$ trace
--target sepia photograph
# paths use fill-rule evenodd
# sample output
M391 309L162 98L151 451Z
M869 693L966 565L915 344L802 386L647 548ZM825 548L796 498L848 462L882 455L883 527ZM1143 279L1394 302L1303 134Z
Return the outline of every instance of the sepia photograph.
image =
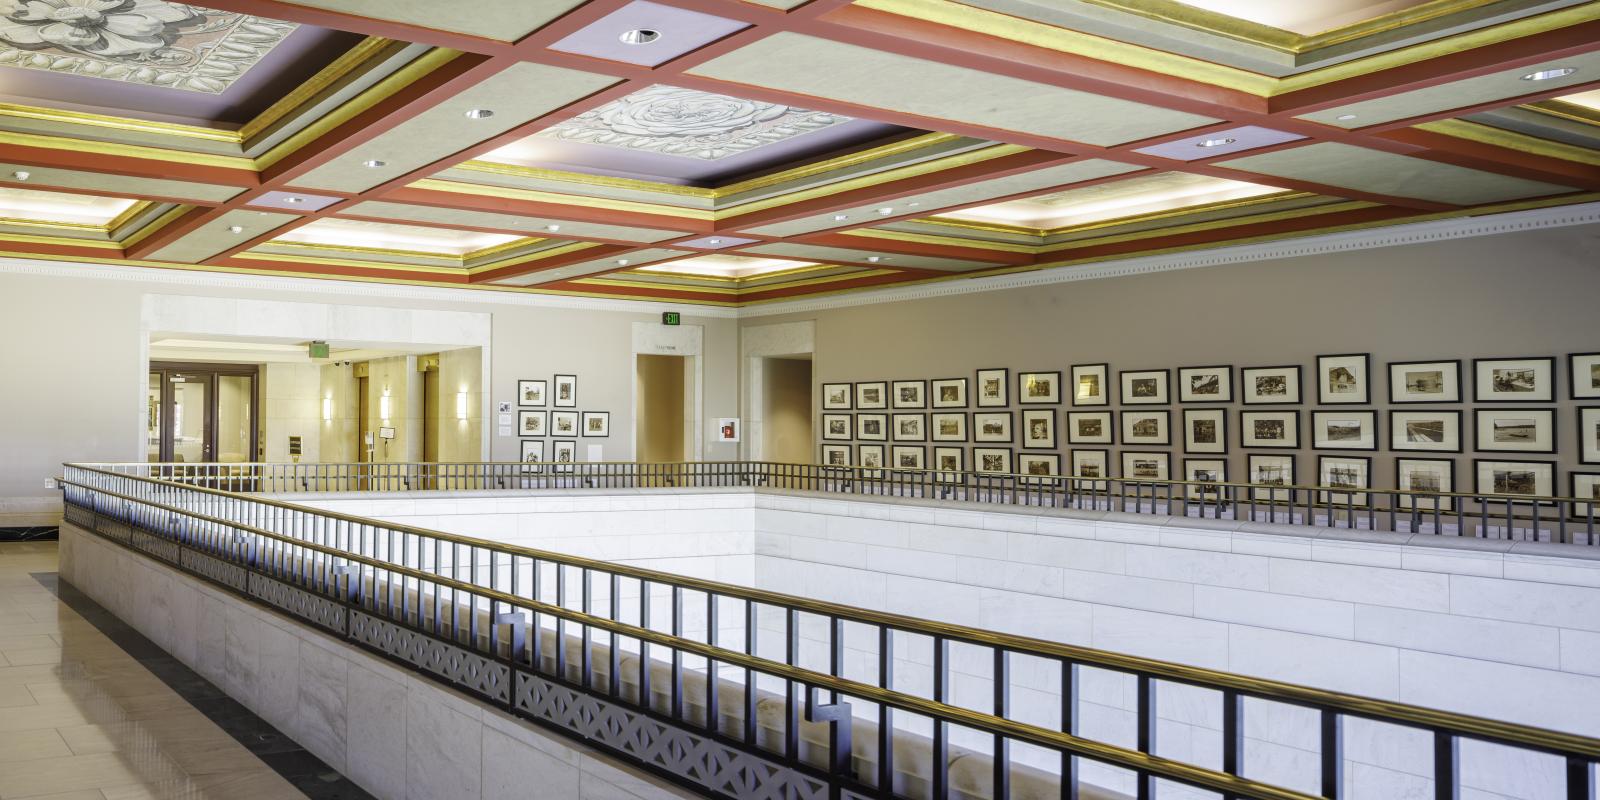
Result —
M1476 432L1476 447L1477 451L1548 453L1556 453L1556 418L1554 409L1518 408L1514 409L1494 408L1474 409Z
M1184 459L1184 479L1191 484L1185 488L1190 500L1202 502L1215 502L1229 496L1226 488L1216 484L1227 483L1227 462L1220 459Z
M552 452L551 463L561 465L570 465L576 462L577 444L576 440L554 440L552 444ZM554 468L559 472L569 472L573 469L568 466L564 468Z
M1013 437L1012 430L1012 412L977 412L972 415L973 435L973 442L1011 442Z
M1129 481L1150 480L1164 481L1169 479L1170 469L1170 455L1163 452L1146 452L1126 451L1121 454L1122 470L1122 478Z
M1165 410L1156 411L1130 410L1121 412L1123 442L1127 444L1170 445L1170 413Z
M1600 399L1600 353L1578 353L1568 355L1568 368L1570 398L1574 400L1583 400Z
M520 436L544 436L547 431L547 411L531 411L523 410L518 413L519 424L518 429Z
M1445 438L1445 423L1443 419L1433 419L1412 420L1405 423L1405 440L1410 443L1421 443L1430 444L1443 442Z
M932 437L933 441L961 442L967 440L967 415L963 412L944 412L932 414Z
M582 412L581 435L585 437L609 437L609 412L587 412Z
M1018 404L1054 404L1060 402L1060 392L1061 372L1018 372Z
M871 441L886 441L888 433L888 417L883 414L856 414L857 428L857 439Z
M858 454L859 466L876 470L884 466L885 454L883 445L868 445L864 444L858 446ZM868 477L877 477L879 472L865 473Z
M977 394L976 404L980 407L1003 407L1009 405L1008 390L1008 380L1009 370L1004 368L979 369L975 374Z
M1068 442L1075 444L1112 444L1114 437L1112 411L1074 411L1067 414Z
M1227 452L1227 434L1226 430L1227 410L1220 408L1185 409L1183 413L1184 423L1184 448L1186 453L1203 453L1218 454Z
M914 414L895 414L892 419L893 429L893 440L898 441L922 441L926 439L925 415L912 413Z
M1395 459L1396 486L1403 491L1423 493L1449 493L1454 491L1454 461L1447 459L1425 459L1400 457ZM1397 496L1396 501L1401 508L1449 511L1454 509L1454 499L1403 494Z
M1299 411L1241 411L1240 442L1244 448L1260 448L1291 449L1299 447Z
M525 407L544 407L547 403L546 396L547 382L543 380L531 379L517 380L518 392L518 405Z
M937 408L965 408L968 404L967 389L969 380L965 378L955 378L953 379L936 379L931 381L932 393L932 407Z
M1054 409L1029 409L1022 411L1023 433L1023 447L1027 449L1054 449L1057 445Z
M1330 489L1370 489L1370 457L1344 457L1320 456L1319 461L1319 484ZM1318 493L1319 502L1349 506L1358 506L1366 503L1368 495L1364 492L1336 492L1324 491Z
M925 451L923 447L917 446L894 446L891 453L894 466L899 469L906 469L919 470L925 468Z
M1089 478L1103 478L1109 476L1109 452L1105 450L1072 450L1071 455L1071 476Z
M1179 401L1185 403L1224 403L1233 401L1232 365L1216 365L1214 366L1186 367L1178 369Z
M1288 455L1273 455L1251 454L1247 460L1248 475L1247 482L1264 487L1252 490L1252 498L1258 501L1277 502L1287 502L1292 499L1290 490L1270 487L1287 487L1295 485L1295 457Z
M1477 402L1550 402L1554 400L1554 383L1555 359L1548 357L1530 357L1509 359L1475 359L1474 364L1476 390L1474 398Z
M964 468L963 449L958 447L934 447L934 455L933 468L940 471L961 472ZM945 476L940 480L957 480L960 476Z
M1369 375L1370 354L1338 354L1334 355L1319 355L1317 359L1319 382L1318 386L1319 402L1323 404L1366 404L1371 402Z
M1042 482L1046 479L1061 476L1060 456L1055 454L1021 453L1017 455L1018 463L1018 472L1032 480L1025 479L1025 482L1035 483Z
M1571 472L1569 475L1570 485L1568 493L1570 497L1586 499L1594 502L1572 503L1572 513L1578 517L1587 519L1592 512L1596 517L1600 517L1600 494L1600 472Z
M912 381L896 381L891 384L892 406L897 409L905 409L924 408L927 404L926 398L927 382L919 380Z
M1297 366L1277 366L1275 367L1249 367L1241 370L1241 381L1244 404L1269 405L1297 404L1301 402L1301 368Z
M1356 450L1374 450L1378 449L1377 413L1372 411L1319 411L1312 411L1313 449Z
M1108 364L1087 364L1073 366L1070 373L1073 389L1072 406L1106 406L1110 400L1106 388L1109 372Z
M858 410L878 410L887 408L887 383L880 381L874 382L859 382L854 385L855 391L855 405Z
M1126 371L1119 373L1121 388L1121 402L1126 405L1164 405L1169 403L1168 386L1168 370L1144 370L1142 371Z
M1415 411L1390 409L1389 416L1391 439L1390 449L1439 452L1461 452L1461 412L1452 410L1421 410Z
M1577 408L1579 437L1579 462L1586 464L1600 464L1600 407Z
M828 466L840 467L851 466L851 447L847 445L837 445L823 444L822 449L822 463Z
M852 406L852 385L848 383L823 383L822 388L824 410L850 410Z
M545 461L545 442L541 440L525 440L520 442L520 461L525 464L532 463L539 463Z
M1544 461L1483 460L1474 460L1477 486L1476 491L1489 494L1537 497L1552 497L1555 484L1555 462Z
M550 429L554 436L575 436L578 430L579 416L578 412L552 412L550 422Z
M1389 362L1389 386L1390 402L1396 404L1437 403L1453 403L1462 401L1460 382L1461 361L1457 360L1439 360L1435 361Z
M847 440L851 439L852 414L822 414L823 440Z
M554 406L568 408L577 406L576 389L576 376L556 374L554 378Z
M975 471L982 473L997 473L1008 474L1012 472L1012 454L1010 449L977 447L973 451L973 462Z

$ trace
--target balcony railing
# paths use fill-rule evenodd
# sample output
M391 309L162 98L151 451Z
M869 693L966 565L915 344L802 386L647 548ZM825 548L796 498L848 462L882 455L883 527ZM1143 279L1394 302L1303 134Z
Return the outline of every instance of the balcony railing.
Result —
M823 798L1113 798L1089 779L1109 771L1132 775L1134 796L1148 799L1166 781L1236 799L1279 800L1346 797L1343 742L1346 721L1372 720L1424 733L1431 744L1437 798L1459 798L1463 765L1482 743L1561 760L1566 800L1592 800L1600 740L1487 719L813 600L334 513L254 495L86 466L68 466L63 481L67 522L265 604L544 726L590 743L663 777L713 796ZM1319 752L1318 796L1246 777L1243 756L1247 718L1264 705L1309 709ZM1198 687L1220 705L1221 764L1213 768L1157 755L1157 696L1162 686ZM1136 744L1123 746L1084 735L1080 722L1083 675L1091 670L1127 677L1135 686ZM1055 708L1011 701L1014 686L1060 698ZM985 479L969 489L1015 491Z
M1596 498L1418 491L1358 487L1157 480L1140 478L1033 475L732 461L671 463L597 462L538 464L495 462L447 463L375 463L95 464L96 469L226 490L264 494L327 492L463 491L754 487L839 494L933 499L1091 511L1110 511L1389 532L1600 545Z

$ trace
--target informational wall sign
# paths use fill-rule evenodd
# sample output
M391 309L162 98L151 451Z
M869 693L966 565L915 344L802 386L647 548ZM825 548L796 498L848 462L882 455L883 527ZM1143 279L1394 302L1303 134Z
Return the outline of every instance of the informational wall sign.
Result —
M512 412L513 407L513 403L508 401L499 401L497 404L497 411L501 414L508 414Z
M392 440L396 438L396 429L392 427L380 427L378 434L380 439L388 440Z

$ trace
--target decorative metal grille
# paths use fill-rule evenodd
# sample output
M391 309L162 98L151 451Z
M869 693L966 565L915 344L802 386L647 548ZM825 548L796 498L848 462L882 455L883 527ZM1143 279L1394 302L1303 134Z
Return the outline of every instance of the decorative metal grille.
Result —
M221 560L192 550L183 550L181 554L181 565L205 577L241 592L248 592L248 572L244 569Z
M174 543L142 531L132 530L129 535L129 544L133 547L157 557L170 563L178 563L179 555L179 547Z
M365 613L356 611L351 613L350 636L361 643L446 679L456 686L472 690L487 698L504 703L508 701L510 667L491 660L444 641L409 630Z
M328 629L341 633L345 631L345 610L338 603L275 580L252 574L248 580L247 593L276 607Z

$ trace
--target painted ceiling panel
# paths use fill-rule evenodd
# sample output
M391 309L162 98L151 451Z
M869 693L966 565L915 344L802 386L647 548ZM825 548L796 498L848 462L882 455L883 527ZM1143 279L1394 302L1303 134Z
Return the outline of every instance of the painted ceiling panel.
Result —
M497 285L526 286L623 269L628 269L691 254L686 251L660 248L652 248L632 252L624 256L616 256L597 259L537 271L493 281Z
M195 264L214 257L229 249L298 219L295 215L253 211L231 211L216 218L183 238L152 253L150 259ZM234 226L240 228L238 232L233 231Z
M864 266L874 266L882 268L914 268L956 272L995 267L993 263L974 261L963 259L908 255L872 250L872 239L863 237L861 249L844 248L796 243L775 243L748 248L740 252L816 262L841 262Z
M238 187L118 175L75 170L0 162L0 176L12 176L19 172L27 173L29 185L41 187L59 187L73 189L155 196L205 202L221 202L242 192Z
M683 236L679 232L539 218L462 209L454 209L385 202L370 201L357 204L343 211L354 216L373 217L443 225L454 225L510 231L527 231L529 235L548 235L559 232L562 237L591 237L631 242L652 243ZM559 225L559 231L548 231L550 225Z
M1113 145L1192 128L1218 121L1212 118L1106 97L788 32L780 33L690 69L693 74L919 115L1104 146Z
M431 0L293 0L294 4L423 27L460 33L503 41L515 41L571 10L583 4L584 0L474 0L469 4Z
M1404 119L1460 107L1513 98L1532 93L1594 81L1600 74L1600 50L1590 53L1502 71L1491 74L1322 110L1303 115L1303 119L1346 128L1356 128ZM1571 74L1538 81L1523 78L1543 70L1573 69ZM1349 115L1356 115L1349 119L1338 119Z
M1315 182L1373 193L1415 198L1459 205L1469 205L1543 196L1571 192L1574 188L1502 175L1339 143L1326 142L1223 162L1223 166L1268 175Z
M1281 188L1184 173L1167 172L1101 184L939 214L942 218L1052 229L1272 194L1281 192Z

